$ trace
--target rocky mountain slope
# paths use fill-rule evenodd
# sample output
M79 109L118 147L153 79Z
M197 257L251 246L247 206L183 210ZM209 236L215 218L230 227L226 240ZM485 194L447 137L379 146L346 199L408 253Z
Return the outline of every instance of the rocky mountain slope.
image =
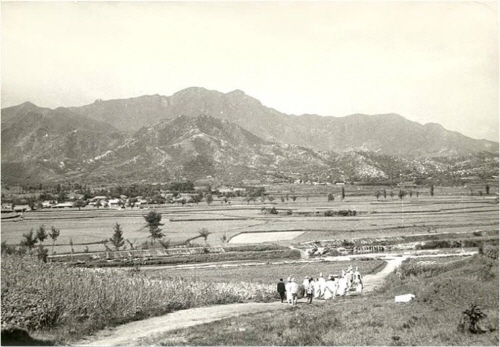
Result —
M446 130L436 124L423 125L409 121L398 115L355 115L339 118L310 115L290 116L268 108L240 91L225 94L198 88L190 88L168 97L148 96L125 100L103 101L77 108L42 108L29 103L2 109L2 182L23 185L42 182L75 181L102 184L144 182L163 182L182 179L192 180L213 176L225 182L237 184L243 180L256 179L267 182L303 180L324 182L349 181L425 180L430 177L445 177L452 180L464 175L498 175L498 143L475 140Z
M178 92L169 97L158 95L119 100L97 101L90 105L72 108L73 111L110 124L125 132L132 133L138 130L139 125L147 125L163 119L172 119L180 115L194 117L206 115L231 121L266 140L309 147L317 150L332 151L339 153L358 150L373 151L383 154L413 157L464 155L474 152L483 151L498 153L498 143L490 141L473 139L455 132L449 131L437 124L428 124L424 125L410 121L396 114L376 115L363 115L359 114L343 117L324 117L316 115L306 115L296 116L284 114L263 105L257 100L238 90L226 94L201 88L192 87Z

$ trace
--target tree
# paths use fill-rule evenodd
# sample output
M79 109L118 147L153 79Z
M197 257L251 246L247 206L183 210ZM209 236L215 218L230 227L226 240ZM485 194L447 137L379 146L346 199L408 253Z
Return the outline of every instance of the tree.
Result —
M200 235L200 236L204 238L204 239L206 245L207 243L208 236L212 233L206 228L200 228L198 231Z
M146 215L142 217L144 217L150 232L152 240L152 243L155 243L157 239L164 237L164 235L159 227L160 226L165 225L161 223L161 221L162 217L160 213L155 211L151 211Z
M486 195L489 195L490 191L490 187L487 183L485 187Z
M434 185L431 185L430 190L430 194L432 198L434 195Z
M60 229L58 229L53 226L51 228L51 232L49 233L49 237L51 238L53 242L52 247L52 253L54 253L54 248L55 242L59 236L60 232Z
M387 193L385 188L383 190L383 194L385 200L387 197Z
M33 228L32 228L29 233L23 234L24 239L22 240L21 241L21 246L25 246L26 247L30 250L32 250L35 246L38 241L38 240L34 232L33 233Z
M36 235L36 237L42 244L44 241L48 236L44 225L41 225L37 230Z
M346 188L342 187L341 196L342 202L345 198L345 189Z
M202 194L200 193L192 196L192 201L198 205L199 203L200 201L201 203L202 198Z
M334 201L334 194L330 192L327 197L328 198L328 202Z
M213 198L212 194L208 193L205 197L207 204L209 205L213 202Z
M85 206L85 202L83 200L79 199L77 200L73 203L73 207L79 209L80 212L80 210L82 209L80 208Z
M269 195L268 200L272 203L274 201L274 197L270 196Z
M293 202L295 202L297 198L298 197L294 195L291 197Z
M394 193L391 189L390 196L392 199L394 197Z
M119 248L124 246L125 242L124 238L123 237L123 231L119 223L116 223L114 227L114 231L113 235L109 240L118 251L119 249Z
M286 202L285 201L285 199L282 195L280 198L282 203Z
M406 194L402 189L400 189L398 195L398 197L402 200L403 198Z
M377 190L375 194L375 195L377 199L378 201L381 194L379 190Z

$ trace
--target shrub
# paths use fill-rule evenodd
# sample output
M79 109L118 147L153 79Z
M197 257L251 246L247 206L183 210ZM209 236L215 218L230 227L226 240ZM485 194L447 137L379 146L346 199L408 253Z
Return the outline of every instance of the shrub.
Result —
M479 322L488 316L475 304L471 304L470 308L467 309L462 312L462 316L458 325L459 331L464 332L467 330L472 333L478 333L485 332L479 326Z

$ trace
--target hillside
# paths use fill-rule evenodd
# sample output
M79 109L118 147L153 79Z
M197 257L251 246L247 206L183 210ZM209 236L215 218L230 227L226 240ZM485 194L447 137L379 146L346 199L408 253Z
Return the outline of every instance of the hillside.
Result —
M181 116L169 121L161 121L141 129L133 136L124 141L121 145L103 155L87 161L93 178L104 180L111 176L119 179L165 181L176 179L199 179L210 175L226 181L237 181L243 179L261 179L268 171L280 171L290 167L306 167L311 170L318 168L327 169L327 163L321 155L309 149L272 143L257 137L234 123L207 116L191 117Z
M103 101L99 100L89 105L71 108L73 111L110 124L123 131L130 133L137 131L140 126L147 125L163 119L173 119L181 114L191 117L207 115L233 122L266 140L309 147L316 150L333 151L339 153L360 150L377 152L381 154L416 157L463 155L480 151L498 153L498 143L490 141L473 139L455 132L449 131L437 124L428 124L424 125L410 121L396 114L374 115L357 114L344 117L324 117L316 115L304 115L298 116L288 115L262 105L260 101L238 90L226 94L201 88L192 87L178 92L169 97L158 95L119 100Z
M454 182L465 176L475 176L484 179L498 174L498 143L473 139L446 130L437 124L421 125L394 114L369 116L355 115L338 118L313 115L291 116L263 106L259 101L238 90L225 94L200 88L188 88L169 97L155 95L123 100L100 101L81 107L49 109L39 107L29 102L2 110L2 183L29 185L42 182L73 181L102 184L144 182L164 182L183 179L194 180L211 176L228 183L238 184L244 180L259 180L263 182L291 182L299 180L321 182L352 181L374 182L411 181L423 183L427 180Z
M54 110L38 107L30 103L26 103L16 107L2 109L1 153L2 157L2 180L27 181L32 180L37 181L63 177L70 170L81 170L80 163L85 159L94 157L114 147L124 136L112 126L75 113L65 108L58 108Z

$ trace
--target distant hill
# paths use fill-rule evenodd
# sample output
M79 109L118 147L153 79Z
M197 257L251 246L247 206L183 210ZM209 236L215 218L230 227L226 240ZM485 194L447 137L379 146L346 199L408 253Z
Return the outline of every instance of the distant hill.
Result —
M428 124L424 125L410 121L396 114L374 115L365 115L359 114L343 117L324 117L316 115L304 115L298 116L288 115L262 105L260 101L238 90L226 94L201 88L192 87L178 92L169 97L158 95L119 100L97 101L89 105L71 108L75 112L112 125L121 130L130 133L137 131L140 126L147 125L161 120L172 119L181 115L192 117L206 115L231 121L266 140L309 147L317 150L332 151L339 153L358 150L373 151L381 154L416 157L462 155L482 151L498 153L498 142L472 139L456 132L449 131L437 124Z
M138 181L142 180L165 181L176 179L194 179L204 178L209 175L227 181L238 181L244 179L259 179L266 175L266 172L276 172L296 167L318 168L327 169L327 164L324 157L312 150L296 146L276 144L262 139L231 122L207 116L192 117L180 116L174 119L157 122L141 129L112 151L88 161L89 167L93 167L91 176L104 180L109 176Z
M444 179L452 181L462 176L473 175L488 177L498 174L498 143L474 139L446 130L437 124L421 125L394 114L369 116L355 115L340 118L311 115L294 116L284 114L264 106L257 100L240 91L225 94L200 88L188 88L169 97L156 95L123 100L99 101L87 106L55 109L42 108L28 102L17 106L2 109L2 182L12 184L34 184L38 182L52 182L69 181L105 184L143 182L164 182L181 179L194 180L211 176L226 182L235 184L252 179L264 182L288 182L297 180L323 182L350 181L376 182L402 180L423 182L427 179Z
M2 117L1 129L2 180L10 177L14 179L34 180L59 178L70 169L81 169L80 164L83 160L92 158L114 147L124 136L110 124L97 121L64 108L58 108L54 110L38 107L30 103L25 103L19 106L2 109L1 113Z

